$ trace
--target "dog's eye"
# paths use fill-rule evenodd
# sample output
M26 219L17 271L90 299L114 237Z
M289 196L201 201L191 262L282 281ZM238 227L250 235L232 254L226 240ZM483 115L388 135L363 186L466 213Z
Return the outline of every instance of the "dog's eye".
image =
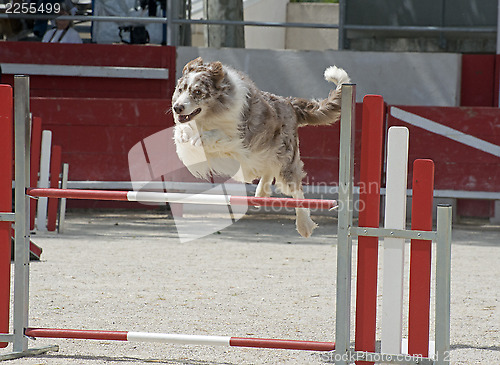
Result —
M197 89L198 90L194 90L193 92L194 96L197 96L198 97L202 95L202 92L201 91Z

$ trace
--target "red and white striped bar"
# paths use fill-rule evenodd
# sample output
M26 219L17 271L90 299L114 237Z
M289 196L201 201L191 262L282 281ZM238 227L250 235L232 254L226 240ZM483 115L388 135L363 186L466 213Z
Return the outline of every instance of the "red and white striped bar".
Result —
M331 342L303 341L297 340L270 339L258 338L245 338L225 336L191 335L138 332L117 331L84 330L72 329L28 328L24 331L26 336L36 338L53 338L76 339L101 340L117 341L140 342L153 342L178 344L219 346L242 347L263 348L296 350L313 351L331 351L335 350L335 344Z
M63 198L74 199L105 200L143 202L155 202L160 203L164 202L194 204L231 205L246 205L297 208L324 209L330 210L337 207L337 200L303 199L282 198L268 197L254 197L223 195L201 194L169 193L156 192L124 191L90 190L70 189L40 188L28 188L27 195L34 197Z

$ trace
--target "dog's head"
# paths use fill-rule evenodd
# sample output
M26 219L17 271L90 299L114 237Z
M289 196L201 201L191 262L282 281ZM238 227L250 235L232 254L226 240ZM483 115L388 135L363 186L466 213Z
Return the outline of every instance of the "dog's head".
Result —
M172 98L172 107L176 122L187 122L192 120L198 115L202 116L213 112L213 107L219 97L225 88L222 85L225 74L222 64L219 62L205 63L200 57L184 65L182 77L178 80L177 85Z

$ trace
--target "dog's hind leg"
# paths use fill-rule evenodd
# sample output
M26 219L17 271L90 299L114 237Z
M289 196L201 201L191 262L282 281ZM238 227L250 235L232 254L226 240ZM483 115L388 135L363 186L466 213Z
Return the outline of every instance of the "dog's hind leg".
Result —
M276 177L276 185L278 190L287 195L291 195L295 199L304 199L304 196L302 184L302 180L305 175L303 171L303 164L300 159L299 153L296 153L294 163L288 165L281 171L280 176ZM317 225L310 217L310 210L307 208L295 208L296 216L296 227L299 234L306 238L310 236Z
M307 208L295 208L296 214L296 226L298 233L302 236L306 238L310 236L315 228L318 226L310 217L310 210ZM298 187L291 191L292 197L296 199L303 199L304 196L301 183Z

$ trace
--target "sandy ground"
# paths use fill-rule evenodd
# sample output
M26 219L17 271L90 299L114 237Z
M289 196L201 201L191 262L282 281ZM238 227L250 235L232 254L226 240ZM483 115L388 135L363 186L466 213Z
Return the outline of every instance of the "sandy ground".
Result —
M294 230L293 217L256 215L244 218L229 227L202 239L180 243L172 220L163 212L82 212L69 214L65 234L37 233L32 239L43 248L42 262L31 263L30 325L36 327L50 327L133 331L328 341L334 341L337 220L318 216L320 226L311 239L302 239ZM456 225L453 229L451 323L451 359L453 364L500 364L500 228ZM169 364L316 364L331 363L328 356L308 352L162 344L51 339L38 339L29 343L31 347L59 344L59 352L6 362L14 364L107 364L134 365L154 363ZM199 222L192 217L193 231Z

